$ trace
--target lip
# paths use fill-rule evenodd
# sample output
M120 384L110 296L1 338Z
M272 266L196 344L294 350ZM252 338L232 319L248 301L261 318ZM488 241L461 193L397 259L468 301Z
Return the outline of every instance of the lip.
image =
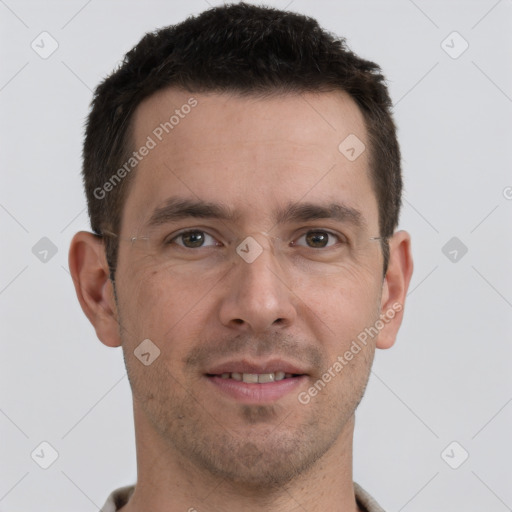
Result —
M265 361L253 361L245 359L224 362L210 368L204 375L207 381L212 385L216 391L220 391L222 394L245 404L259 404L277 401L293 391L297 392L298 388L304 385L309 376L307 371L295 364L281 359L273 359ZM293 376L279 381L264 383L248 383L231 379L224 379L220 376L224 373L248 373L255 374L274 373L280 371Z
M220 364L212 368L204 373L208 376L220 375L223 373L255 373L259 374L264 373L274 373L280 371L291 374L298 375L307 375L308 372L291 363L278 359L262 362L252 362L244 359L237 361L231 361Z
M233 379L224 379L219 375L206 375L206 379L216 390L229 397L245 404L258 404L274 402L284 397L294 391L296 392L308 379L308 375L300 375L278 381L266 383L246 383L242 381L237 381ZM256 373L268 373L266 372L253 372Z

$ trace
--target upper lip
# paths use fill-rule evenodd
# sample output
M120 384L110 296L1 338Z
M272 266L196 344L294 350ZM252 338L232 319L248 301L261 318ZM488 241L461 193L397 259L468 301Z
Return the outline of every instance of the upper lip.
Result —
M274 373L280 371L292 374L298 374L302 375L308 373L296 365L279 359L262 362L256 362L243 359L244 360L229 361L215 366L209 369L205 374L214 375L219 375L225 373L240 373L255 374Z

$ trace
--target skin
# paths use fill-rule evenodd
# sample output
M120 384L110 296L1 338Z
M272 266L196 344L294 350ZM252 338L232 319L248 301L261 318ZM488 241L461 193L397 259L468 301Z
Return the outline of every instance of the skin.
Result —
M70 267L80 304L105 346L122 347L133 394L137 450L138 479L136 490L123 511L202 511L357 511L352 480L352 448L355 410L364 394L375 349L392 347L404 313L400 310L306 406L296 396L311 387L364 330L395 304L403 305L413 269L409 234L399 230L390 240L390 263L384 279L381 243L369 238L379 236L377 202L368 171L368 150L351 163L337 148L349 134L356 134L369 148L363 117L355 103L345 93L293 94L261 98L212 93L193 94L168 88L146 99L136 110L133 127L134 147L139 148L158 125L193 96L199 104L137 165L123 211L115 289L109 278L102 241L87 232L76 233L70 248ZM206 369L231 359L261 360L277 357L300 366L307 375L300 387L275 401L262 404L243 403L218 391L204 376ZM233 219L187 218L150 230L144 225L153 211L170 197L219 203L238 214ZM279 223L275 212L292 203L306 203L318 205L341 203L360 212L361 226L328 218ZM159 245L163 237L185 228L199 228L212 236L210 246L193 249ZM310 248L302 235L309 229L323 229L346 237L344 245L334 236L334 247ZM249 234L264 250L253 263L246 263L233 250ZM137 346L148 337L160 349L160 357L145 367L133 354ZM129 237L150 237L129 243Z

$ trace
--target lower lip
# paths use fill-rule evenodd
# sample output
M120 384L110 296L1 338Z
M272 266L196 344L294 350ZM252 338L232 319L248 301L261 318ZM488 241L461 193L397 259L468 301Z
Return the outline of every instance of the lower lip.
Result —
M308 376L304 375L303 376L287 378L279 381L264 383L246 383L242 381L238 381L230 378L226 379L219 376L207 377L207 380L213 384L219 390L225 394L239 401L246 403L263 403L276 401L286 395L298 389L306 380Z

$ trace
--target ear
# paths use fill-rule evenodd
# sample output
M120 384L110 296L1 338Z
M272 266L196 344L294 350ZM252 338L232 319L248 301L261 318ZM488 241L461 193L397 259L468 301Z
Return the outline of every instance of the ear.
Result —
M381 302L381 318L386 326L381 330L377 339L376 347L383 349L390 348L394 343L403 318L405 299L409 285L413 270L413 265L410 235L404 231L398 231L393 235L389 241L389 245L390 251L388 268L384 279Z
M91 233L82 231L75 234L71 242L68 261L70 270L77 296L83 311L95 329L98 338L106 345L110 347L116 347L121 345L121 340L119 334L118 317L113 285L109 277L109 270L103 240L99 237Z

